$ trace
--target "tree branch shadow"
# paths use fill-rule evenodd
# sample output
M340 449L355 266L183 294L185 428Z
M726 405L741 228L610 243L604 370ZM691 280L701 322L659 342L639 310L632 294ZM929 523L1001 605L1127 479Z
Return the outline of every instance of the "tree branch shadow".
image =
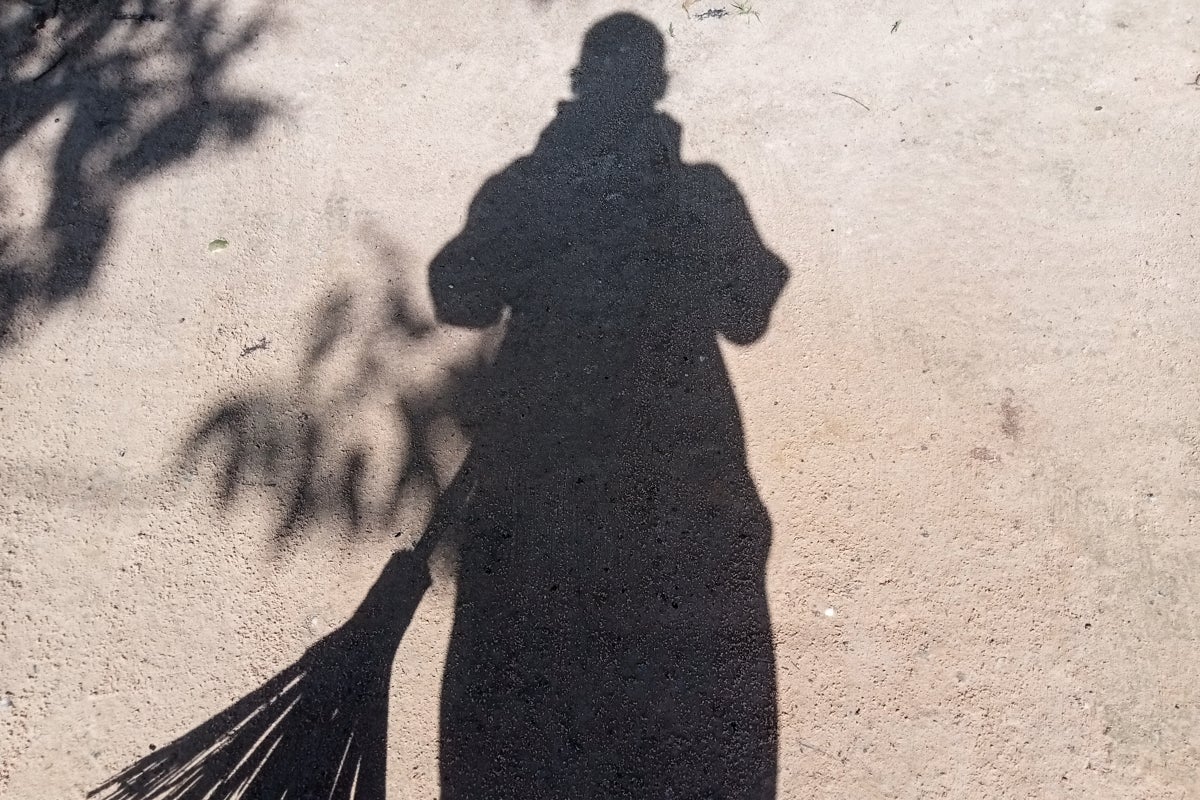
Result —
M268 382L245 395L217 404L185 439L179 465L188 471L207 465L220 507L228 509L265 488L280 511L273 528L275 542L282 547L316 528L335 528L355 536L396 526L404 510L426 523L390 559L349 621L311 646L299 660L194 729L130 765L88 795L119 800L167 797L189 800L213 797L291 797L299 786L304 796L380 798L384 793L389 687L395 654L430 580L429 560L469 492L466 475L456 475L447 487L439 475L438 462L457 389L475 367L472 356L452 364L434 381L397 381L394 374L408 372L405 344L439 346L429 315L409 299L391 295L376 303L343 287L321 302L295 375ZM388 419L356 417L359 405L390 403ZM375 473L389 476L385 484L366 485ZM346 373L335 368L346 362L354 366Z
M0 160L51 117L65 127L50 159L50 202L32 224L19 225L11 212L0 226L0 348L67 299L83 295L93 283L122 204L133 187L153 174L189 158L205 146L231 147L249 141L274 109L269 99L239 93L223 85L232 67L273 24L274 12L265 8L245 21L231 22L220 0L143 1L135 13L119 0L53 0L37 7L18 2L0 21ZM7 211L5 197L0 194L0 211Z

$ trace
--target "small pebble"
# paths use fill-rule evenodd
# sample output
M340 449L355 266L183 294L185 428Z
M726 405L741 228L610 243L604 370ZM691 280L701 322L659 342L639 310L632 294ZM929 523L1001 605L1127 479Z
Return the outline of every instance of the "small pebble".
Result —
M826 608L824 611L824 616L831 618L837 615L834 608Z

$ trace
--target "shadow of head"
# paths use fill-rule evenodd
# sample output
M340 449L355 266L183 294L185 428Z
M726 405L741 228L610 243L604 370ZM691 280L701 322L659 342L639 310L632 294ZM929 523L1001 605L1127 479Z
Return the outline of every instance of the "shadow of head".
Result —
M620 13L609 16L592 26L585 36L578 65L571 71L572 91L578 100L604 107L642 109L652 106L665 95L668 80L664 65L665 47L663 37L654 25L643 18L631 13Z

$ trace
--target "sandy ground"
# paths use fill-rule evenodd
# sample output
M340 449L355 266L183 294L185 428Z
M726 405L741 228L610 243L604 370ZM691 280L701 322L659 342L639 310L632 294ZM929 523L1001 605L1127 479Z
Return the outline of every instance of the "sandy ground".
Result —
M754 15L702 0L687 13L674 1L636 8L665 34L670 84L661 108L682 124L684 160L717 164L737 183L764 240L792 272L765 337L750 346L721 345L741 409L749 468L773 523L767 582L777 686L779 798L1200 798L1200 393L1197 204L1200 175L1200 9L1182 0L1071 2L753 2ZM22 124L0 120L0 253L28 291L11 293L0 360L0 796L75 798L248 693L350 617L392 551L413 541L466 450L466 433L434 411L417 423L403 415L488 348L488 335L436 326L426 285L429 260L457 232L482 181L531 149L564 98L585 30L616 7L601 3L348 4L159 1L103 31L94 48L143 59L121 82L105 84L79 51L56 64L54 21L4 89L58 93ZM454 569L441 562L396 655L388 719L387 796L438 796L438 700L456 590ZM391 507L385 501L419 439L431 455ZM197 22L172 50L170 27L186 14Z

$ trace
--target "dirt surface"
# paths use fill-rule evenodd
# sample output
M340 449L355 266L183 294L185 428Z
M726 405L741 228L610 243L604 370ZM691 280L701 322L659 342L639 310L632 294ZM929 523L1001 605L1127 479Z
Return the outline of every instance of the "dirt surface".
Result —
M1013 3L648 3L635 10L661 33L669 79L652 118L673 166L623 144L603 200L628 210L616 239L595 238L603 214L566 190L582 140L556 134L597 72L580 61L586 32L620 7L599 3L341 4L187 0L5 5L0 133L0 796L79 798L129 767L109 795L132 798L233 775L253 732L277 735L298 792L336 741L360 763L360 797L508 796L534 761L546 796L575 779L578 796L628 796L638 775L647 796L704 796L692 766L715 763L712 796L803 798L1200 798L1200 366L1197 362L1200 12L1185 2ZM710 237L729 273L709 285L680 272L677 293L641 277L591 293L551 271L489 301L472 273L439 272L523 230L502 265L517 271L550 240L616 263L671 225L644 177L666 172L695 197L680 232L653 245L661 256ZM485 592L489 563L465 542L422 532L473 514L468 530L533 530L526 571ZM665 343L633 380L606 384L599 330L625 343L650 329ZM595 601L529 599L559 568ZM658 549L586 544L610 523L640 542L665 525ZM637 597L669 572L679 595L604 605L624 590ZM306 725L253 728L293 700ZM565 473L588 462L608 483L602 491ZM635 130L592 109L582 129ZM563 414L588 422L591 438L575 441ZM519 701L540 704L518 737ZM505 652L520 688L501 690ZM627 729L611 704L633 702ZM192 774L170 759L198 755Z

